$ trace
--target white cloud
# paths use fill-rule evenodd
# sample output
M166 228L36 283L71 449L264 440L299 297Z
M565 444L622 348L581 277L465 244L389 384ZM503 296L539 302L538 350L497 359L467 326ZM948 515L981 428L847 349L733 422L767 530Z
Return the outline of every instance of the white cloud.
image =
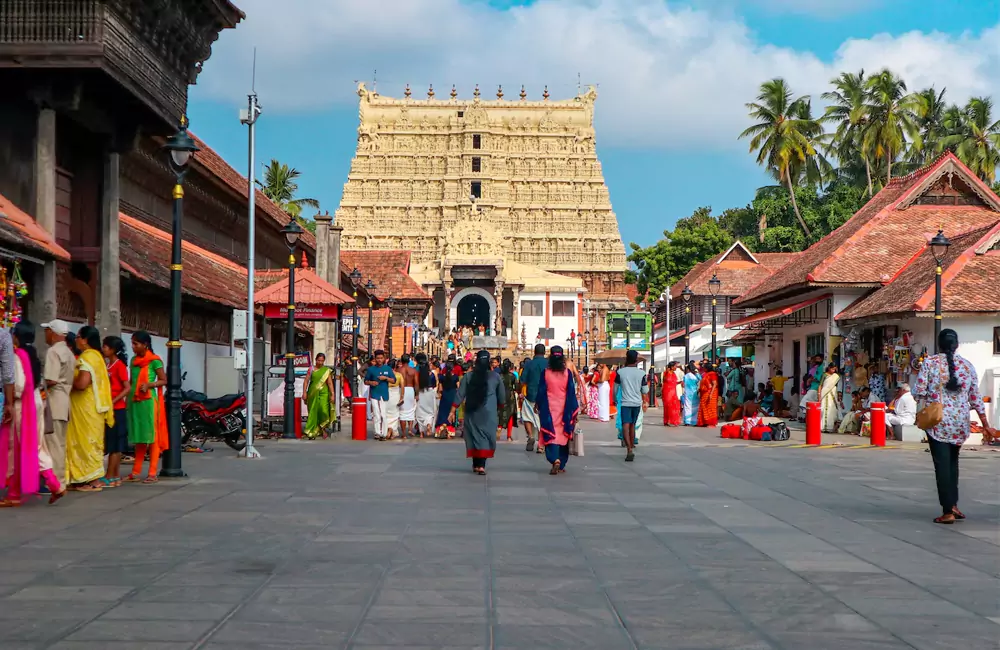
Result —
M783 75L797 93L817 95L826 89L826 82L842 70L891 68L904 76L914 90L931 84L947 88L952 101L961 101L974 94L1000 94L1000 82L993 72L1000 64L1000 26L961 37L919 32L846 41L831 62L824 62L811 53L759 43L747 26L734 17L653 0L546 0L504 11L456 0L240 0L248 18L237 29L222 34L200 79L198 96L241 103L249 86L252 49L257 46L257 88L266 111L273 113L320 109L356 103L354 79L371 79L376 68L382 94L401 95L406 82L420 98L432 82L439 96L446 96L454 82L462 97L470 97L476 82L487 98L502 84L508 97L515 96L524 82L531 97L539 97L546 83L555 98L573 96L578 72L586 83L599 83L598 131L601 144L683 147L697 144L723 148L743 148L734 138L748 124L744 104L752 100L761 81ZM829 4L828 0L812 0L811 6ZM775 6L786 0L766 0Z

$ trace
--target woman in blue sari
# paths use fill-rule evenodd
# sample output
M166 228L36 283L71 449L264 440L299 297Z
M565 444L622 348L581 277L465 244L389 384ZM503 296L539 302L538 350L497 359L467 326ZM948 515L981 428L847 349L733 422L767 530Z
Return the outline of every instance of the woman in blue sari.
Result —
M743 384L740 380L740 369L737 363L734 362L727 371L725 377L726 383L725 390L728 391L736 390L738 394L737 398L741 405L745 400L745 390Z
M689 362L683 383L684 389L683 419L685 425L692 426L697 426L697 417L700 405L699 388L701 381L695 362Z

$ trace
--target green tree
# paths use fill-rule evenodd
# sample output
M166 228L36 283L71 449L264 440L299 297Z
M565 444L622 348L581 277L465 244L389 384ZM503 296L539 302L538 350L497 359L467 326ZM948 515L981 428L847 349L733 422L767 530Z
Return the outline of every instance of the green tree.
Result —
M942 141L943 148L952 149L959 158L986 183L991 184L996 180L996 169L1000 161L1000 120L994 121L992 114L992 99L988 97L976 97L971 99L960 114L959 123L955 125L957 133L945 137Z
M697 264L723 251L732 244L732 236L721 227L716 219L711 216L711 208L704 207L696 210L691 216L679 220L673 231L664 231L664 237L650 247L641 247L635 243L630 243L631 252L627 260L636 266L626 272L626 281L637 285L639 296L658 295L682 278Z
M933 87L929 87L915 94L919 102L917 116L917 125L920 135L919 140L922 146L911 148L911 161L921 166L930 163L935 156L942 152L944 148L942 141L949 133L947 117L950 111L957 111L957 107L949 106L945 100L946 88L939 92Z
M757 122L739 134L739 138L750 138L750 152L757 152L757 163L765 167L778 181L787 187L796 217L807 238L812 236L810 231L798 210L793 182L804 173L808 176L809 160L817 155L813 140L822 135L822 126L818 121L802 117L809 114L808 97L794 98L785 80L777 77L762 84L756 102L748 103L749 116Z
M863 164L869 197L874 193L869 155L863 146L863 134L868 122L869 95L866 83L864 69L856 73L843 73L831 81L835 90L823 93L822 98L830 102L822 119L823 122L835 125L835 131L827 137L827 151L836 156L841 166L841 175L850 175L855 162L860 160Z
M867 81L866 86L869 93L869 121L865 129L862 144L864 150L871 152L873 159L885 160L886 182L891 181L893 164L906 149L908 141L919 150L922 146L918 124L922 100L916 94L908 94L905 82L888 69L884 69Z
M299 190L297 179L301 176L301 172L272 158L264 170L264 181L261 185L263 193L276 203L279 207L298 221L305 228L315 234L315 222L302 216L302 207L311 207L317 210L320 206L318 200L310 198L300 198L296 196Z

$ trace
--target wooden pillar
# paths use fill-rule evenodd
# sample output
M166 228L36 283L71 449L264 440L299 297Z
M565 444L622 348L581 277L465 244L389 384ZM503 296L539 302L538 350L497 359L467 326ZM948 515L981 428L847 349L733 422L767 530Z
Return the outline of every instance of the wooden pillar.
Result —
M55 239L56 229L56 114L52 108L40 107L37 118L35 159L34 164L35 192L34 216L37 223ZM33 303L31 319L37 324L55 319L57 314L56 287L56 262L49 261L44 264L38 286L34 288L36 299ZM40 342L44 348L44 338Z
M120 270L119 210L120 190L120 154L112 150L105 154L104 165L103 194L101 218L101 259L99 265L97 323L103 337L111 335L120 336L121 332Z
M519 306L519 287L515 285L511 287L512 293L512 317L510 325L510 336L516 340L520 342Z

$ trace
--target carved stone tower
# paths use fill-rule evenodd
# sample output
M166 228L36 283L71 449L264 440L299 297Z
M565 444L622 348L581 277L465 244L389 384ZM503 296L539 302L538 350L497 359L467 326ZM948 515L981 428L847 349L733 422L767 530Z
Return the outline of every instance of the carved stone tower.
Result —
M583 279L591 299L618 303L626 299L623 279L626 255L595 148L593 120L596 91L592 87L573 99L528 101L524 93L512 101L503 99L499 88L496 100L473 99L435 98L430 91L427 99L385 97L358 85L360 101L358 146L334 221L343 228L344 250L410 250L414 264L439 260L450 252L477 250L501 237L502 255L511 261ZM494 231L492 237L484 238L483 228ZM477 228L462 228L472 220Z

